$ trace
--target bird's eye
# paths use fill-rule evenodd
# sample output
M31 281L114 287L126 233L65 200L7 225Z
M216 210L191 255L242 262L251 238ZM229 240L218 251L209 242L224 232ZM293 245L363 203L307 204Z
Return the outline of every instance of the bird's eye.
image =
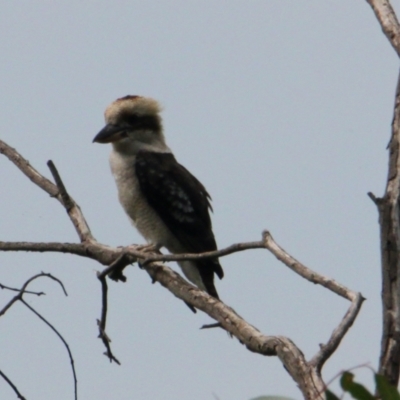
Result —
M121 137L124 138L128 137L128 135L127 131L122 131L121 133Z

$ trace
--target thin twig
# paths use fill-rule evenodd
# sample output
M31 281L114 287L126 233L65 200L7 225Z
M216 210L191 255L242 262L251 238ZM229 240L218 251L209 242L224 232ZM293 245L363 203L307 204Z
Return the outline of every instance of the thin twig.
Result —
M60 196L61 196L63 203L63 204L67 211L68 212L74 207L74 203L67 191L63 182L52 160L48 160L47 164L51 172L57 187L58 187Z
M102 295L102 299L101 318L97 322L99 329L99 337L102 341L106 348L105 355L109 358L110 362L114 361L119 365L121 365L119 360L116 358L112 352L110 344L111 340L106 333L106 328L108 305L108 287L106 279L107 275L113 271L114 267L118 266L120 262L123 255L122 255L116 259L116 260L111 266L105 269L100 273L99 272L97 276L101 283Z
M144 265L151 262L166 262L171 261L194 260L210 258L217 258L243 251L251 249L262 249L266 247L263 241L252 241L254 242L237 243L229 246L223 249L201 253L170 254L165 255L156 253L143 252L135 250L130 247L126 248L128 253L144 259L140 264Z
M2 310L0 310L0 317L6 313L7 311L16 301L21 300L24 294L27 293L26 289L29 284L36 279L42 277L47 277L52 279L56 281L60 284L64 291L64 293L66 293L64 287L61 282L50 274L44 273L43 272L33 276L26 281L19 291L19 293L15 296L4 306Z
M21 289L15 288L10 287L2 284L0 282L0 289L8 290L11 291L20 292ZM25 292L24 290L24 294L29 294L36 295L40 297L40 296L45 295L45 292L38 292L30 291L26 290Z
M58 190L58 194L57 198L62 204L66 210L78 234L81 241L82 242L90 241L94 239L92 235L89 227L81 211L79 206L77 204L68 193L56 168L53 162L50 159L47 164L52 174L57 186Z
M215 323L211 324L205 324L200 327L201 330L206 329L218 328L222 327L220 323Z
M26 400L26 399L19 391L13 382L0 370L0 375L9 385L14 391L16 394L18 398L18 399L22 400Z
M49 322L38 312L32 307L22 298L19 300L39 318L50 327L63 343L67 350L70 359L71 367L73 375L74 383L74 388L75 400L79 399L78 398L77 389L77 378L72 353L67 342L54 326Z
M372 192L368 192L367 194L374 203L377 207L378 206L382 203L382 199L376 197Z
M65 295L67 296L66 290L61 280L48 273L41 272L41 273L35 275L28 279L18 291L18 294L11 299L3 308L0 312L0 316L4 315L11 307L15 302L20 301L36 315L52 329L58 336L62 341L66 347L70 358L74 378L75 396L75 400L77 400L77 381L73 357L68 345L64 338L61 335L49 322L27 303L25 301L23 298L24 294L39 294L35 292L31 292L26 290L26 289L30 283L39 278L44 277L48 278L58 283L61 287ZM16 390L15 386L3 375L2 375L13 388L15 390ZM16 290L12 288L8 288L11 290Z
M63 291L65 296L68 296L68 294L62 281L56 277L50 274L51 273L46 273L42 272L41 275L50 279L51 279L56 282L60 285Z

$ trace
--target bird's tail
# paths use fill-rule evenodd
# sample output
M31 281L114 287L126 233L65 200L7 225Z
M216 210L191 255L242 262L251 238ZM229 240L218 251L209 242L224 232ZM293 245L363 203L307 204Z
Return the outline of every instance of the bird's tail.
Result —
M222 268L217 259L206 259L197 261L197 266L204 286L207 293L219 300L219 296L215 287L214 282L214 272L221 280L224 276Z
M223 271L217 259L202 259L204 260L188 261L180 261L179 264L184 274L189 280L195 284L201 289L206 291L207 293L216 298L219 299L219 296L216 290L214 283L214 273L216 273L220 279L223 277Z

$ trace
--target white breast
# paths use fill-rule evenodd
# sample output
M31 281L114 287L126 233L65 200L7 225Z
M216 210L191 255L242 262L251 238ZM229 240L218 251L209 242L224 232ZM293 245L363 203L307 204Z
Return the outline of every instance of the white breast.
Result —
M110 156L110 165L118 189L119 199L122 206L133 224L148 243L155 244L158 248L165 247L172 253L181 253L186 251L146 200L141 190L135 171L135 156L124 155L113 150ZM205 288L195 263L188 261L177 262L187 278L204 291Z
M135 156L128 155L124 155L113 150L110 156L110 164L113 175L117 185L120 202L126 212L134 225L147 242L161 247L165 247L172 252L178 252L183 251L178 242L164 223L148 203L141 191L135 171Z

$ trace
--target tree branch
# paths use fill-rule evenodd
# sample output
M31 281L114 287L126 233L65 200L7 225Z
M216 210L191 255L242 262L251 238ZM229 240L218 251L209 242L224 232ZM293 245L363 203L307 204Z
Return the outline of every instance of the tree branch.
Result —
M0 370L0 375L9 385L14 391L18 398L18 399L22 400L26 400L26 399L19 391L13 382Z
M399 150L400 142L400 74L399 74L396 91L391 137L388 147L389 153L388 174L384 197L379 199L370 195L377 207L379 215L381 258L382 282L383 328L379 365L379 373L385 376L392 385L397 386L399 381L400 367L400 247L400 218L399 214L400 188L400 154ZM389 0L367 0L371 6L386 36L394 48L398 55L400 55L400 25Z
M40 174L30 165L28 161L21 156L16 150L9 146L4 142L0 140L0 154L3 154L15 165L34 183L46 192L52 197L57 198L58 194L58 190L56 186L50 181L44 177Z
M99 337L102 341L106 348L106 352L104 354L109 358L110 362L114 361L119 365L121 365L120 361L115 357L111 350L110 344L111 340L106 333L106 325L108 306L108 287L106 279L107 275L112 273L112 269L116 266L122 257L121 255L110 267L104 269L100 274L99 272L97 276L101 283L102 295L102 299L101 318L97 322L99 329ZM105 274L104 271L108 271Z
M270 251L282 262L292 270L310 282L321 285L336 294L350 301L351 305L340 323L333 332L327 343L320 345L320 351L311 359L310 364L314 366L320 371L326 361L333 353L337 348L345 335L354 322L361 308L363 301L365 300L361 294L351 290L332 279L324 276L310 269L291 256L276 243L269 232L264 232L263 235L266 248Z
M382 30L395 50L399 57L400 55L400 26L394 10L391 5L389 0L367 0L374 12L381 26Z
M59 338L62 342L66 348L70 361L74 382L74 396L75 400L79 399L78 398L77 389L77 377L75 369L73 356L69 346L65 339L63 337L53 325L48 321L22 298L21 297L20 301L41 320L50 327L50 328Z
M397 386L399 378L400 368L399 362L400 358L400 300L399 296L400 290L400 220L399 216L400 186L400 155L399 151L400 137L400 75L399 75L396 93L395 105L392 126L392 136L389 145L389 163L386 189L383 198L377 203L377 207L379 215L380 233L382 280L383 328L379 366L379 373L385 376L391 384Z
M0 283L0 288L6 290L17 292L20 292L20 289L14 288L4 285ZM39 297L46 294L43 292L38 292L30 291L26 290L25 292L24 290L24 294L30 294L35 295Z
M61 334L57 331L55 327L49 322L38 312L23 299L23 294L34 294L41 295L42 293L31 292L26 290L29 284L35 280L42 277L46 277L58 283L61 287L63 291L66 296L68 295L63 284L61 280L48 273L42 272L33 276L26 281L18 292L18 294L11 299L3 308L0 312L0 317L6 313L10 309L12 305L18 301L22 303L52 329L64 344L67 350L70 359L71 365L74 381L74 386L75 400L78 400L77 393L77 380L73 357L68 344ZM0 375L5 379L17 394L20 399L24 399L20 394L14 384L0 371ZM6 287L9 289L15 291L16 289Z
M81 244L57 243L0 242L0 251L33 251L42 252L49 251L70 253L94 259L107 267L97 275L102 285L102 306L101 317L98 321L100 336L107 350L106 355L112 360L119 362L113 355L109 345L110 341L105 331L107 314L107 276L117 280L125 280L122 271L126 266L138 260L154 282L158 282L178 298L209 315L223 328L238 339L247 349L265 356L277 356L298 385L306 399L322 399L325 386L321 377L321 369L324 363L336 349L347 331L354 321L360 309L363 299L361 294L354 292L330 278L321 275L305 266L288 254L276 243L268 232L264 232L261 241L235 244L221 250L199 254L177 254L163 255L141 251L136 245L123 248L114 248L98 243L92 235L79 207L69 195L54 165L49 162L57 187L50 185L54 197L58 199L66 209L73 224L81 240ZM155 261L172 261L226 256L235 252L256 248L267 249L293 271L314 284L319 284L351 302L350 308L329 339L321 348L311 361L307 362L301 350L288 338L281 336L268 336L263 334L237 314L233 309L184 280L179 274L163 264ZM11 161L19 160L17 165L26 175L33 170L16 151L4 145ZM35 183L42 187L47 180L36 172ZM0 140L0 150L3 144Z

